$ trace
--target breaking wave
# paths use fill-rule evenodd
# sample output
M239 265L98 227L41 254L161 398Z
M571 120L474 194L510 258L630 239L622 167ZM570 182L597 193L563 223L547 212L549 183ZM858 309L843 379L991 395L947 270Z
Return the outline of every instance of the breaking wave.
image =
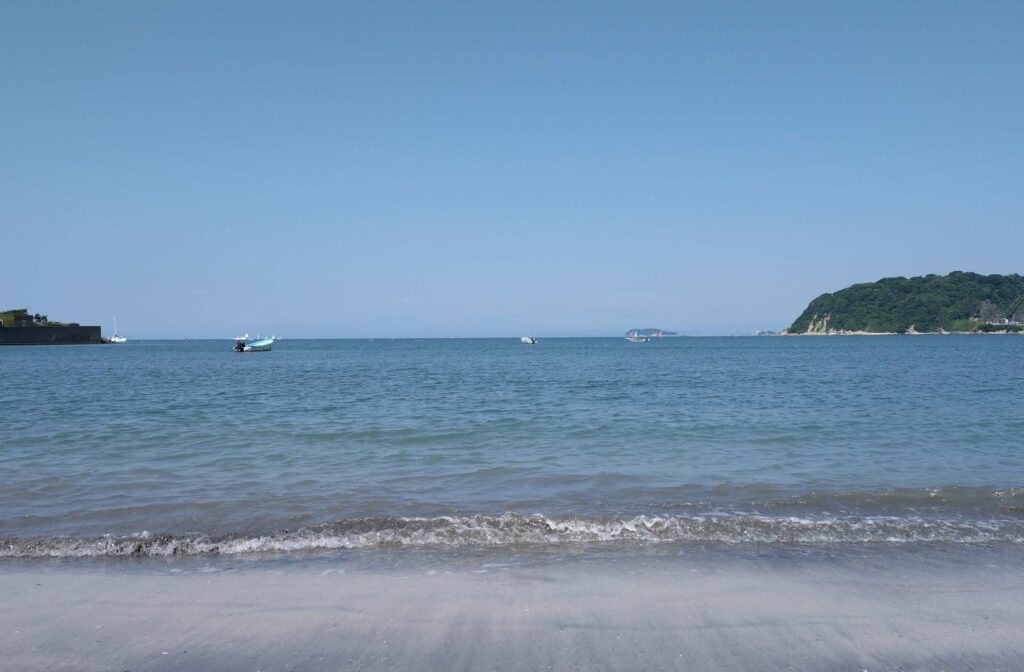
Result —
M85 538L53 537L30 539L0 539L0 558L142 557L220 555L395 547L490 547L494 546L680 542L738 544L799 544L814 545L931 542L946 543L1019 543L1024 541L1024 520L1005 518L985 521L886 516L814 518L735 514L688 516L640 516L629 518L583 518L511 514L417 518L355 518L262 535L154 535L147 532L125 536L106 536Z

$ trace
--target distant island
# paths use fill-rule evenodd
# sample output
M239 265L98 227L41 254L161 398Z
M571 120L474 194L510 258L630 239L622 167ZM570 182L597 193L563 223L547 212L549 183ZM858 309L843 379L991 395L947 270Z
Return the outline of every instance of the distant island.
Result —
M679 336L678 332L664 330L659 328L644 328L640 329L633 329L627 332L627 337L652 338L673 337Z
M900 277L884 278L876 282L856 284L836 292L823 294L813 300L791 326L781 333L785 335L902 334L929 333L1024 333L1024 278L1020 275L986 275L956 271L944 276L932 275L910 278Z

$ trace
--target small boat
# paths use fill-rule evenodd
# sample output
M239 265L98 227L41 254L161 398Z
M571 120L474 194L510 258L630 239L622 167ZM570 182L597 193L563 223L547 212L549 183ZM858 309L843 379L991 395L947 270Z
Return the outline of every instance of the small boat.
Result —
M627 332L625 339L629 342L634 343L644 343L650 341L649 337L641 334L639 330L634 329Z
M126 343L128 339L126 337L120 336L117 333L116 316L114 316L114 324L113 335L109 338L109 342L115 344L119 344Z
M535 345L538 343L538 339L534 337L524 336L520 338L520 343L530 345Z
M249 340L249 335L247 335L235 338L235 344L233 350L236 352L257 352L270 351L276 338L274 335L268 339L263 339Z

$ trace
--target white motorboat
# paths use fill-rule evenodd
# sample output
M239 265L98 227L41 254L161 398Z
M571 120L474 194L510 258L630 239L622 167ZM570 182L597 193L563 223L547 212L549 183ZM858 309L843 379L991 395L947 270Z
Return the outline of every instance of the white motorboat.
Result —
M520 338L520 343L530 345L535 345L538 343L538 339L534 337L524 336Z
M262 339L257 336L255 340L250 340L249 334L235 338L235 344L233 350L236 352L262 352L271 350L276 337L272 336L267 339Z

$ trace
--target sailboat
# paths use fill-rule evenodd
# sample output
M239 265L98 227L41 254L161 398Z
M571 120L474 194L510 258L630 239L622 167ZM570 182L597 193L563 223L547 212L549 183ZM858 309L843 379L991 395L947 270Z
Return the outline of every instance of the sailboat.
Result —
M125 337L117 335L116 314L114 317L114 327L113 334L110 338L108 342L116 344L126 343L128 339Z
M650 338L644 334L639 330L634 329L627 332L625 339L629 342L634 343L640 343L649 342Z

